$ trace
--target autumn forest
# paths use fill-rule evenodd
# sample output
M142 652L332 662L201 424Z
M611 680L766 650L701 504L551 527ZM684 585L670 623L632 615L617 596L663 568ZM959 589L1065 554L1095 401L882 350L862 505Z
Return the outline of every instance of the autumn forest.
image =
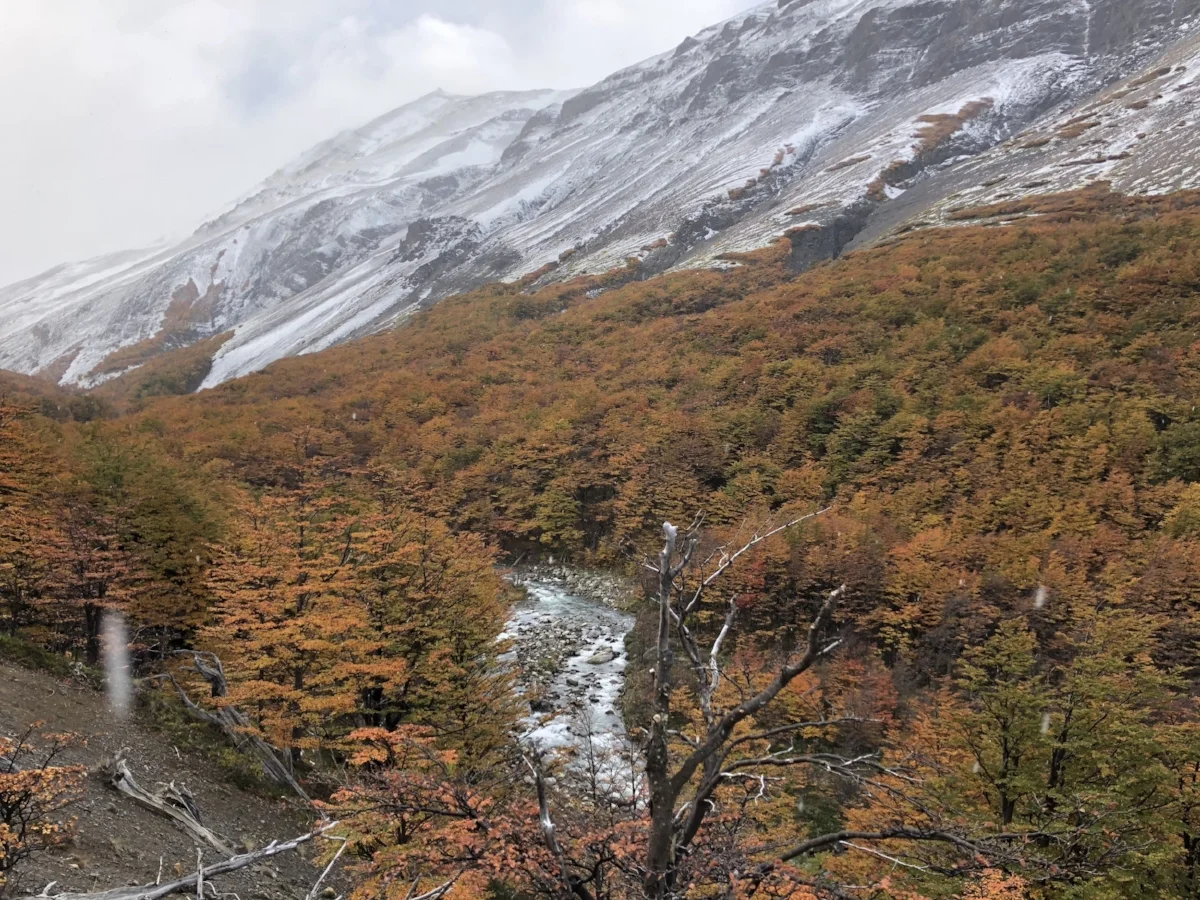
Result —
M631 898L1040 898L1200 897L1200 195L1132 200L1093 190L972 212L953 228L917 231L796 274L788 241L728 261L728 268L643 277L637 266L557 284L531 278L448 299L388 332L292 360L195 395L204 368L196 349L175 351L86 394L3 375L0 417L0 656L53 658L82 674L101 664L105 616L120 612L128 629L139 704L169 705L219 734L271 784L337 827L356 899ZM552 558L636 584L622 712L629 729L624 781L597 778L597 767L538 753L519 737L530 703L517 692L503 630L518 590L505 577L513 565ZM82 774L54 764L52 737L0 745L0 880L70 828L59 808Z

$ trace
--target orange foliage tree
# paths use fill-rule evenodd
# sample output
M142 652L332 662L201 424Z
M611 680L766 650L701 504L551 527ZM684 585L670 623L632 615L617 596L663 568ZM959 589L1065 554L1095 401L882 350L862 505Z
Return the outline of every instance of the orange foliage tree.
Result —
M38 734L38 726L34 726L15 738L0 736L0 890L9 883L20 864L34 854L52 847L70 836L73 823L63 814L81 794L85 772L82 767L58 764L59 759L72 740L68 735Z
M234 539L220 548L208 585L217 600L215 621L204 638L222 657L229 680L228 701L253 716L276 746L289 748L297 761L302 750L343 746L349 732L363 728L395 729L402 724L426 726L464 746L485 744L507 725L512 706L508 682L496 672L497 639L505 614L492 550L479 537L451 533L443 523L388 503L355 503L312 473L302 489L243 498Z
M32 622L38 609L49 602L55 583L55 550L61 547L61 535L56 526L52 503L53 464L45 450L30 431L27 422L28 412L18 407L0 406L0 592L5 608L5 629L11 636Z

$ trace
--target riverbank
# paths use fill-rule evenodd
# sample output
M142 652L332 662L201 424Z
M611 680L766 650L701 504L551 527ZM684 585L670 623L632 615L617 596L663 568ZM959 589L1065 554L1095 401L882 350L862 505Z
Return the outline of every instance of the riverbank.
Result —
M513 569L512 582L517 585L532 582L557 585L580 598L618 610L629 611L637 603L639 587L635 580L617 574L576 569L569 566L549 562L521 565Z
M624 742L625 730L620 704L627 668L625 638L634 625L634 616L621 607L629 607L636 595L631 583L604 573L579 572L547 564L516 569L511 578L527 595L514 605L504 637L512 642L511 658L518 668L520 689L530 704L530 713L525 722L527 741L545 751L607 751Z

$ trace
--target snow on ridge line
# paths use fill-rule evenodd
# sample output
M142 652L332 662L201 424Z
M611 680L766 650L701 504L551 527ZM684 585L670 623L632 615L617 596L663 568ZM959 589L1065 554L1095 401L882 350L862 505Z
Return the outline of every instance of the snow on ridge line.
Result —
M847 212L860 216L863 203L917 202L898 172L919 181L964 164L950 161L983 150L1021 129L1042 109L1068 107L1093 85L1164 43L1189 0L1121 0L1139 6L1134 26L1102 58L1080 51L1095 13L1045 0L984 0L968 14L947 18L947 8L905 0L796 0L762 5L704 30L675 49L618 72L582 91L498 93L469 98L432 94L321 144L297 158L174 249L122 274L74 281L60 270L15 297L0 289L0 311L21 312L0 324L0 365L34 372L79 349L65 378L82 382L112 352L157 334L173 295L190 281L205 299L194 311L196 336L235 331L216 355L206 386L265 365L281 356L307 352L378 328L421 303L491 280L513 278L558 260L557 277L614 266L677 233L656 258L658 268L706 264L726 251L761 246L800 222L789 211L817 206L804 220L827 224ZM913 146L924 116L957 116L965 103L987 99L991 111L962 122L942 155L920 160ZM1162 182L1156 162L1141 182ZM933 53L950 41L962 51ZM911 5L921 14L892 14Z

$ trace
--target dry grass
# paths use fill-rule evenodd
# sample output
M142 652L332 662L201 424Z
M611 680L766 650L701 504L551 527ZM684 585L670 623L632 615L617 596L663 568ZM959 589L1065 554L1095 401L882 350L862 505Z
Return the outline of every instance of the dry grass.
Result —
M1171 66L1165 66L1146 74L1135 80L1129 83L1129 87L1134 88L1139 87L1152 82L1172 73L1173 69Z
M1109 182L1100 182L1084 190L1016 199L1012 201L965 209L950 215L950 220L957 221L1003 218L1014 216L1037 216L1052 222L1061 222L1102 215L1124 214L1136 219L1163 214L1170 211L1200 208L1200 190L1184 191L1165 196L1135 196L1112 192Z
M216 304L224 292L224 282L214 282L202 295L193 280L175 290L158 332L150 338L116 350L102 361L90 374L97 375L112 374L142 365L164 352L192 344L204 335L205 327L212 321Z
M534 284L542 278L556 270L559 266L558 261L552 261L533 271L519 279L516 283L518 286L523 288Z
M1101 122L1095 120L1083 121L1076 121L1072 120L1060 128L1056 134L1059 139L1070 139L1078 137L1083 134L1092 129L1100 126Z
M82 349L77 347L60 356L49 365L37 373L38 378L55 384L59 383Z
M919 162L942 146L965 127L967 122L982 115L993 107L993 100L983 99L967 102L954 114L927 114L919 116L917 121L923 124L913 135L916 142L913 146L915 160ZM882 202L887 199L886 187L903 180L912 164L911 160L895 160L888 165L868 184L866 196L873 201Z
M793 217L804 215L819 209L826 208L832 205L830 202L819 202L806 204L796 207L788 211L786 215Z
M957 113L951 114L922 115L917 119L925 125L914 136L918 142L914 148L918 154L925 154L937 149L947 140L962 129L967 122L982 115L994 106L993 100L987 99L968 102Z
M867 197L872 200L879 202L884 202L887 198L886 189L887 183L885 179L885 175L882 173L869 183L867 190Z
M842 160L828 167L825 172L837 172L870 160L873 157L869 154L867 154Z
M149 397L187 394L196 390L210 371L213 357L224 343L234 335L229 331L176 349L169 349L148 359L132 371L103 384L93 392L121 409Z

